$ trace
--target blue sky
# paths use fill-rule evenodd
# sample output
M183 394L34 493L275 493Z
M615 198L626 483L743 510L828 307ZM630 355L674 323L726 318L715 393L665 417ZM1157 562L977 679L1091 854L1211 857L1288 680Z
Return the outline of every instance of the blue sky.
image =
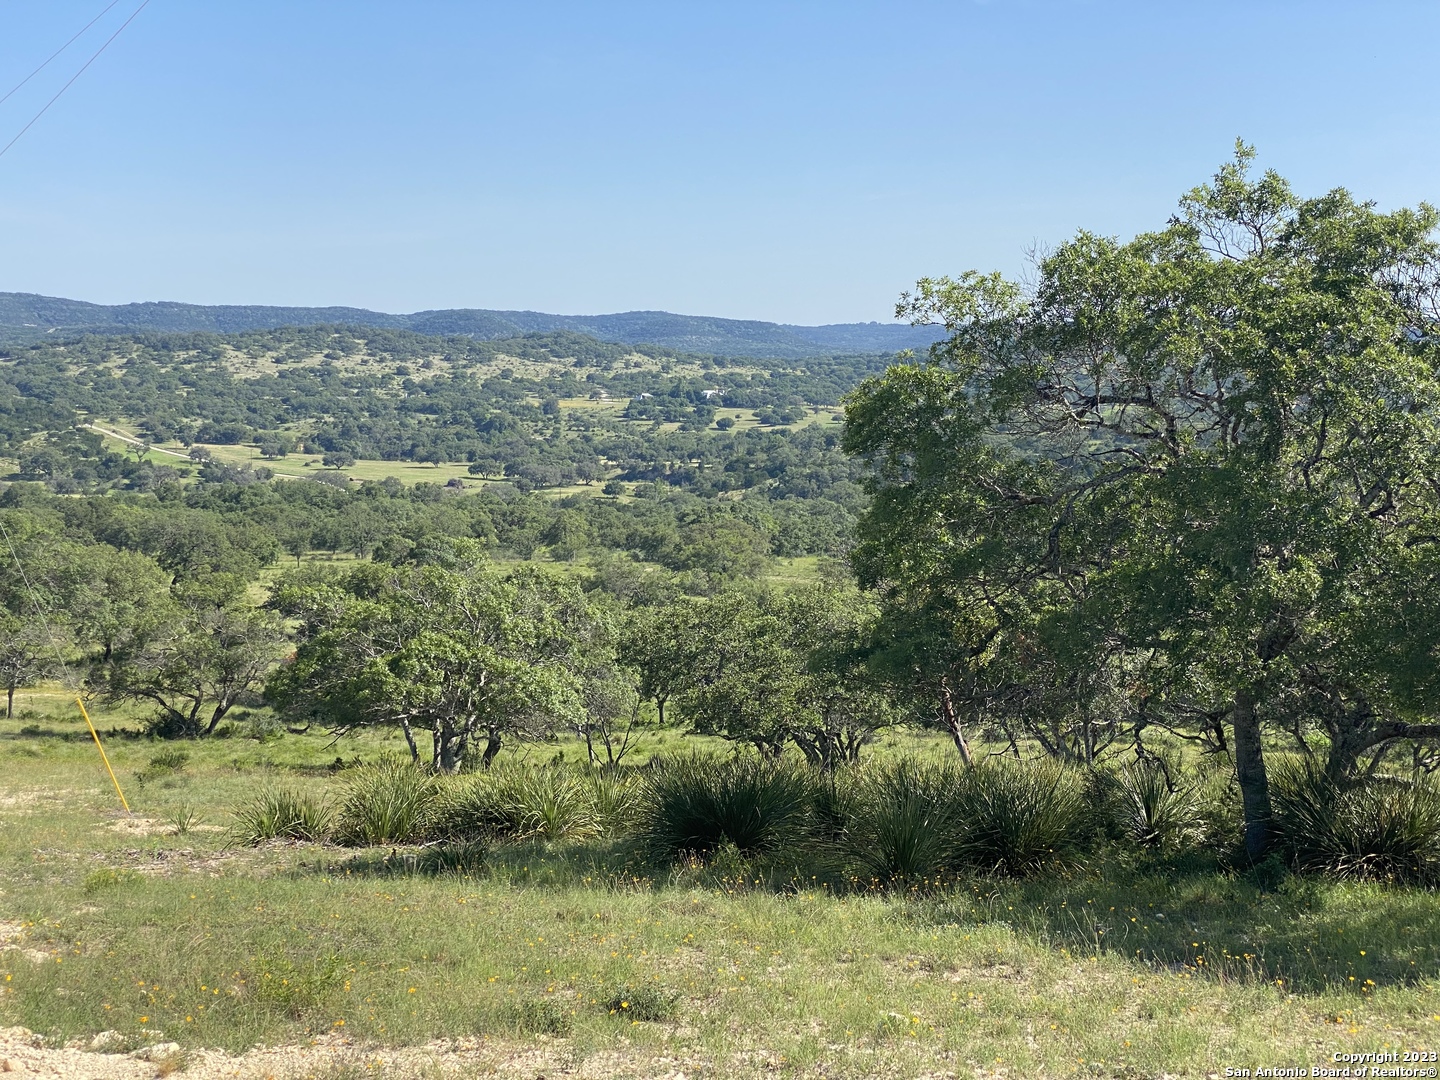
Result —
M504 3L155 0L0 163L0 287L111 303L168 298L203 303L349 304L393 311L466 306L585 313L648 309L805 323L889 319L897 294L918 276L975 268L1023 272L1028 251L1057 243L1080 227L1122 236L1163 224L1182 192L1209 176L1241 135L1306 194L1341 185L1386 207L1440 199L1440 101L1431 61L1440 10L1434 3L820 3ZM104 7L107 0L0 0L0 94ZM0 109L3 146L140 1L122 0L104 20Z

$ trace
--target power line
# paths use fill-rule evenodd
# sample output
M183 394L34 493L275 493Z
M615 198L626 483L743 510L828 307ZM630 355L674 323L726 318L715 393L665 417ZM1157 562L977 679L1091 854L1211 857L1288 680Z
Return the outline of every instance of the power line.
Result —
M0 150L0 158L25 134L105 50L148 4L151 0L142 0L141 4L101 46L71 78L20 131L15 137Z
M111 0L110 4L70 39L0 99L1 104L20 89L46 67L115 6L119 3L119 0Z

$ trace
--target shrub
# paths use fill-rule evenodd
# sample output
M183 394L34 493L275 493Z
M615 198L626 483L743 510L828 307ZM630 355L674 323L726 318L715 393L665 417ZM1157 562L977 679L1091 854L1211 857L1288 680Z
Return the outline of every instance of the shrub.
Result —
M633 773L612 770L596 773L591 777L589 794L593 804L593 811L596 823L601 831L608 834L620 834L632 829L636 821L639 796L639 786Z
M573 1027L573 1010L567 1010L560 1001L548 996L536 999L524 999L516 1003L510 1010L510 1021L519 1035L531 1035L542 1034L556 1036L565 1036L570 1034Z
M437 794L437 782L434 776L422 771L410 761L397 757L386 757L376 764L357 770L349 783L340 808L338 834L343 843L358 845L397 844L420 842L431 825Z
M811 772L811 804L816 836L827 842L839 842L845 838L855 823L861 807L860 785L863 774L856 768L849 768Z
M1200 780L1195 789L1195 812L1200 841L1227 861L1243 851L1243 820L1237 782L1233 770L1227 769L1214 770Z
M810 815L809 784L804 774L787 764L768 762L749 757L722 759L693 756L657 762L644 779L639 836L652 857L669 862L690 854L703 857L729 841L745 856L770 853L806 833Z
M1200 839L1202 832L1196 789L1188 783L1174 783L1169 772L1157 761L1139 761L1127 764L1115 772L1109 800L1111 816L1122 838L1145 849L1168 854L1183 849Z
M521 822L517 807L509 797L508 786L499 768L486 773L469 775L446 784L441 790L434 813L432 832L436 835L457 840L469 840L516 837L520 834Z
M1054 762L1021 763L985 763L966 770L955 792L953 807L956 835L954 855L957 864L1019 877L1051 866L1071 864L1079 858L1088 837L1086 800L1083 787L1071 772Z
M507 796L514 808L513 813L519 824L518 836L540 836L553 839L590 837L600 833L601 825L597 818L594 789L589 783L568 770L542 768L511 775Z
M578 839L620 830L634 818L635 783L620 776L560 768L517 769L498 769L467 777L445 789L435 820L435 833L454 838L520 839L534 837Z
M954 814L954 801L960 778L952 765L931 765L903 759L871 771L858 787L847 833L852 854L868 874L883 881L938 877L953 861L957 824Z
M1378 779L1343 788L1326 776L1318 763L1288 761L1275 768L1272 780L1273 820L1277 845L1298 871L1324 872L1343 877L1434 885L1440 882L1440 793L1429 780Z
M132 884L141 880L141 875L130 869L105 868L88 873L83 882L83 891L87 894L92 894L99 891L121 885Z
M272 787L263 790L254 802L237 810L235 830L240 841L251 846L277 839L303 841L324 842L331 833L333 813L329 805L324 802L288 789Z
M191 757L187 750L177 747L163 748L151 756L147 765L135 774L137 779L142 785L152 780L182 772L186 767Z
M424 849L417 859L417 872L429 875L472 875L482 870L487 850L482 844L469 841L445 843Z

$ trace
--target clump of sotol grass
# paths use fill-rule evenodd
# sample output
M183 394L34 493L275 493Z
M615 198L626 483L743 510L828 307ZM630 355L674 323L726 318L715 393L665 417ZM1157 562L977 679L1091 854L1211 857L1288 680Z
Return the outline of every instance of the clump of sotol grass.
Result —
M177 747L166 747L153 754L145 767L135 773L136 779L142 785L165 776L172 776L184 771L190 760L190 755L187 750Z
M856 795L845 826L846 841L863 874L883 882L936 878L953 866L958 827L954 797L962 779L953 766L918 762L907 758L867 770L855 788Z
M1277 845L1297 870L1325 872L1340 877L1430 885L1440 884L1440 791L1427 779L1384 778L1346 786L1336 784L1317 763L1284 761L1273 771L1272 798Z
M1016 877L1078 862L1090 837L1090 809L1083 786L1075 774L1054 761L988 763L966 770L956 790L952 811L956 828L954 858L957 864Z
M467 777L446 788L436 815L435 831L441 835L460 838L519 839L534 837L578 839L590 838L623 828L632 816L635 799L634 782L623 777L563 768L550 767L530 769L498 769Z
M1167 855L1183 850L1202 839L1204 831L1196 785L1177 777L1179 768L1167 768L1164 763L1147 760L1128 763L1110 775L1102 774L1102 790L1095 792L1107 811L1111 823L1122 840L1147 851Z
M672 862L690 854L703 858L728 842L746 857L772 853L786 844L806 840L812 815L809 779L794 766L741 756L725 759L691 756L657 763L644 778L638 835L652 857Z
M323 842L331 836L334 815L331 807L324 800L286 788L270 787L262 790L254 801L236 810L234 831L239 842L254 846L272 839Z
M882 881L914 881L966 870L1021 876L1077 862L1091 835L1091 816L1084 789L1077 776L1055 763L990 762L961 770L952 765L901 760L868 770L857 788L858 803L844 837L852 859L863 874Z
M437 805L438 779L407 760L392 756L356 771L347 786L340 809L337 834L342 842L355 845L398 844L421 842L429 832Z

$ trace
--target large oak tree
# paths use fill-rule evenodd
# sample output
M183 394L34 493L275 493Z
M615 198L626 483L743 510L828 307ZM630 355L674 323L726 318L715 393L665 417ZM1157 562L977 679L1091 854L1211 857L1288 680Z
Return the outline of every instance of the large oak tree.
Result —
M924 362L901 365L859 389L847 410L846 448L868 461L873 498L855 558L863 582L880 587L892 610L950 613L950 646L916 653L940 658L931 680L950 708L976 721L1061 730L1060 742L1075 748L1088 725L1165 723L1233 754L1244 806L1247 851L1257 857L1268 847L1270 807L1262 732L1287 730L1341 782L1401 740L1436 737L1440 569L1440 393L1436 211L1428 206L1384 213L1341 190L1303 200L1273 171L1254 177L1245 146L1211 183L1191 191L1166 227L1124 242L1083 232L1039 262L1029 288L990 274L924 280L899 305L900 316L943 324L949 335Z

